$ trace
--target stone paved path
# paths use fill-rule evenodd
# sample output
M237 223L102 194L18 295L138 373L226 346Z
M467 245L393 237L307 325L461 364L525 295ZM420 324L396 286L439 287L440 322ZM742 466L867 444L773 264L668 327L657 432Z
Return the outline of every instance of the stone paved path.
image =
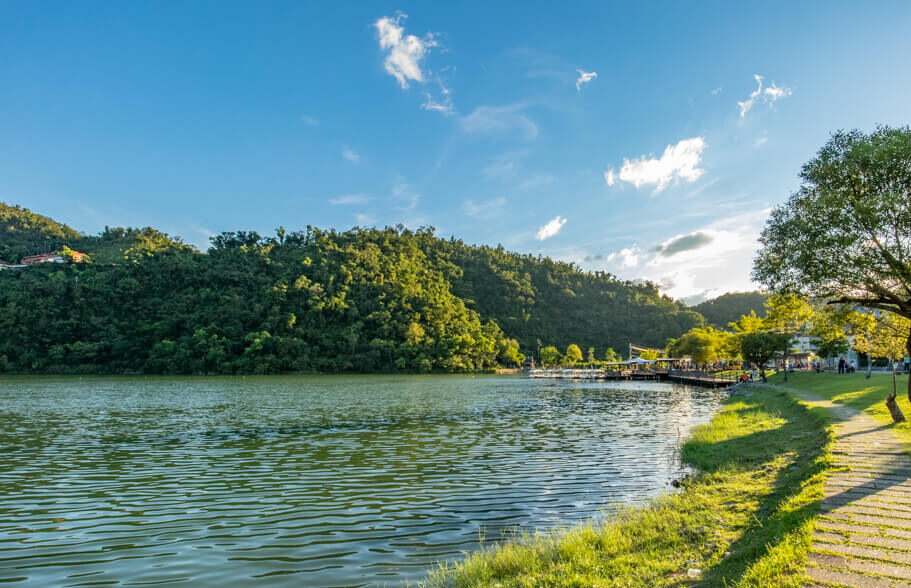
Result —
M820 516L814 535L806 573L808 586L846 586L862 588L882 588L911 587L911 459L900 441L870 417L850 407L842 406L809 394L788 389L811 405L827 407L836 420L833 424L835 433L833 452L837 466L848 466L850 471L831 472L826 481Z

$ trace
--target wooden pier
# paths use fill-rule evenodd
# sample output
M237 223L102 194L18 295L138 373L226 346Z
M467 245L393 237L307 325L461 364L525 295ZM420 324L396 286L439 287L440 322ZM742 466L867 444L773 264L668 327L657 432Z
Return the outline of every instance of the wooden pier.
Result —
M640 381L671 381L687 385L692 385L716 388L729 386L738 382L732 371L717 372L675 369L661 370L642 369L614 371L591 369L566 369L562 370L532 370L529 374L529 378L540 379L560 379L582 381L592 380L601 381L631 380Z

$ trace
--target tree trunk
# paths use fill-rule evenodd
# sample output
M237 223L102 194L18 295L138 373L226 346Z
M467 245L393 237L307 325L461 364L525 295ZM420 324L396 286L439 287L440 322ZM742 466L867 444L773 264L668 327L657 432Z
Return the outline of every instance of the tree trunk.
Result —
M763 383L767 383L767 379L764 367L764 363L763 365L760 365L760 376Z
M866 357L867 364L867 368L866 379L870 379L872 375L872 354L871 352L867 352Z
M886 401L886 405L889 410L894 422L897 423L904 422L906 419L896 401L896 395L894 392L888 396Z
M787 352L785 352L783 362L784 381L787 382L788 380L788 356Z

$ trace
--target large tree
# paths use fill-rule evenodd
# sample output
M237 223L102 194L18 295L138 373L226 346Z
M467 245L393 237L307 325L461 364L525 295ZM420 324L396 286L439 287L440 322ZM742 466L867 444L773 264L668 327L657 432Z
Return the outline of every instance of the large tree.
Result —
M760 239L762 246L754 266L754 278L778 292L800 292L813 298L883 310L911 319L911 128L879 127L871 134L855 131L838 131L801 170L802 184L787 202L773 211ZM910 329L905 338L906 351L911 354L911 333ZM911 400L911 382L909 378L908 395Z

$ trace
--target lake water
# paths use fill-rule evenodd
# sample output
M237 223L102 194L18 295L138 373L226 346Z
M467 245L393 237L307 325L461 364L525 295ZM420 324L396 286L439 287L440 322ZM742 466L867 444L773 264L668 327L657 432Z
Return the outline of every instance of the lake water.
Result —
M401 585L421 578L435 562L451 560L510 529L546 529L596 515L619 503L639 503L664 491L681 470L677 449L693 425L708 421L720 406L721 392L661 383L579 383L500 376L181 378L0 378L0 582L16 586L136 585L314 587Z

